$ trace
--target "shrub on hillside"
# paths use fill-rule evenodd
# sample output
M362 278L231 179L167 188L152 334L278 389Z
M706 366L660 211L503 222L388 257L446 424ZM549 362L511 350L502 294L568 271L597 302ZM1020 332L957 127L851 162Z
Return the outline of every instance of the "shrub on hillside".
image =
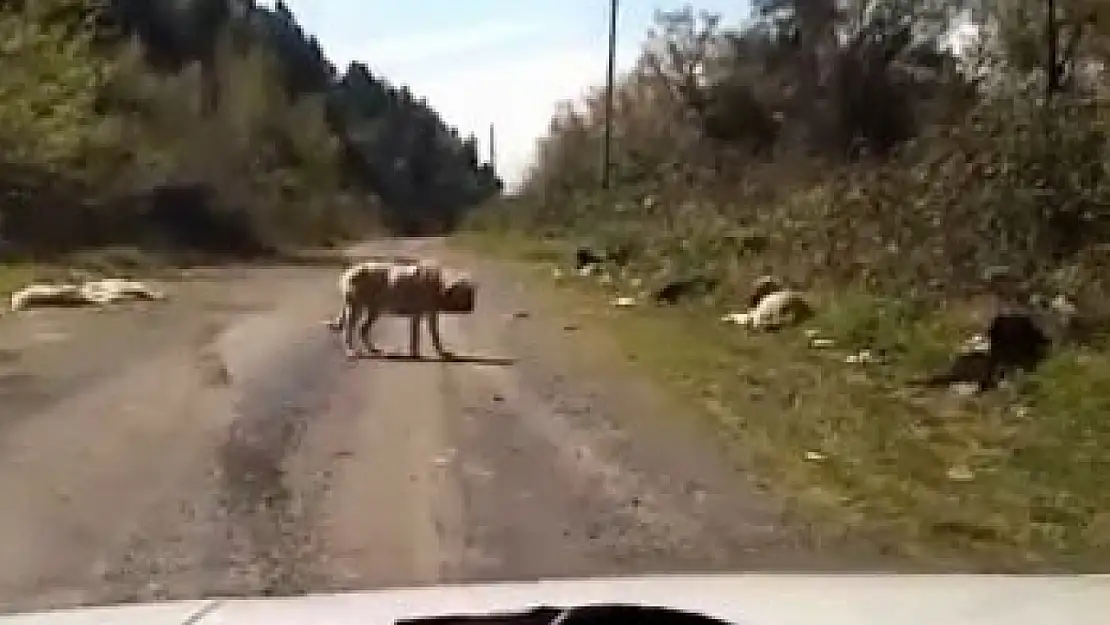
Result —
M685 10L661 15L635 70L619 83L614 97L612 190L604 193L598 185L604 117L604 92L561 108L539 146L538 160L510 211L486 219L580 236L616 231L641 239L648 251L683 250L700 257L696 263L724 266L739 260L735 242L755 229L770 239L766 253L739 261L757 271L773 270L803 283L854 284L887 293L936 301L982 290L993 267L1002 267L1026 280L1023 290L1100 291L1098 250L1106 241L1105 210L1108 188L1103 173L1108 147L1103 113L1077 78L1056 90L1049 106L1043 102L1044 82L1034 69L1018 69L998 58L981 61L972 73L970 56L955 57L931 41L914 41L898 23L899 3L878 3L875 13L833 20L848 37L816 70L804 60L805 43L782 38L804 20L784 2L779 22L758 19L741 31L722 31L714 17ZM944 25L937 16L916 15L916 27ZM1073 73L1082 59L1065 58Z

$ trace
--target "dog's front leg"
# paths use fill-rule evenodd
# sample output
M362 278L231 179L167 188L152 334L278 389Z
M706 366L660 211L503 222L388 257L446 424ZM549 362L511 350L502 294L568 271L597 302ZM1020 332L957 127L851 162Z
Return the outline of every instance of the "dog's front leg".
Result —
M343 310L341 314L341 329L343 333L344 350L345 354L348 358L357 358L358 354L354 344L356 328L355 327L356 321L362 321L356 318L358 309L349 301L344 303Z
M368 307L364 309L362 321L359 328L362 347L366 354L371 355L381 354L381 350L374 345L372 338L372 333L373 327L380 315L380 310L376 307Z

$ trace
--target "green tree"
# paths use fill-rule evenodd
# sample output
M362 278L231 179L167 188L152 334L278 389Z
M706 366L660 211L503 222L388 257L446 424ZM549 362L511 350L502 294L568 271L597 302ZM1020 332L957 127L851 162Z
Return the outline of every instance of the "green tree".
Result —
M45 0L32 4L28 13L7 3L0 6L0 102L0 150L6 163L56 168L85 157L86 152L99 137L101 126L94 106L98 90L112 75L112 63L91 53L94 34L91 23L83 20L77 28L58 17L67 13L79 15L86 5L79 0Z

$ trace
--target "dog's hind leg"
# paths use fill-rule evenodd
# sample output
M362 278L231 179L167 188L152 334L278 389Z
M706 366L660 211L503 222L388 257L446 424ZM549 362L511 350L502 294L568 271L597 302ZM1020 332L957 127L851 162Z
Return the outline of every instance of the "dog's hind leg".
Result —
M434 348L437 353L442 359L447 360L454 358L454 354L445 348L442 341L439 322L440 318L438 313L434 311L427 315L427 322Z
M421 319L422 315L418 314L409 315L410 327L410 340L409 353L410 357L416 359L420 358L421 350Z

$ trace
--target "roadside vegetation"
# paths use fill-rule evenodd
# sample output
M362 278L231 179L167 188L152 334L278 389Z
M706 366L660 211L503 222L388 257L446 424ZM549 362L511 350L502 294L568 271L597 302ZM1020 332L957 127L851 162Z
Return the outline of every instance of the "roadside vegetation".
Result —
M477 141L447 126L431 106L405 87L374 75L360 62L339 71L281 1L266 9L250 0L37 0L0 4L0 292L25 279L31 267L83 265L139 266L145 262L270 254L294 248L329 246L370 231L435 232L450 229L468 208L498 192L500 182L477 153Z
M699 405L738 459L824 534L852 532L914 557L989 570L1105 570L1110 554L1110 355L1102 333L1110 306L1107 268L1110 145L1105 128L1110 15L1102 3L1059 0L1056 19L1049 23L1044 0L1015 0L1007 3L799 0L755 0L752 20L734 29L690 7L659 14L636 69L620 79L614 96L612 186L600 186L605 90L557 110L536 162L519 192L472 215L460 244L523 262L521 266L617 334L632 359ZM967 336L983 330L995 300L1048 301L1061 294L1076 303L1089 331L1059 340L1046 364L1002 389L971 396L912 387L908 382L944 367ZM777 275L811 296L818 314L801 328L761 334L721 320L723 314L744 309L756 276ZM711 276L717 286L676 306L611 306L612 298L694 275ZM605 280L574 275L573 256L578 246L630 250L626 267L609 266ZM879 363L852 362L861 349L884 356ZM813 336L827 337L830 348L814 349Z

